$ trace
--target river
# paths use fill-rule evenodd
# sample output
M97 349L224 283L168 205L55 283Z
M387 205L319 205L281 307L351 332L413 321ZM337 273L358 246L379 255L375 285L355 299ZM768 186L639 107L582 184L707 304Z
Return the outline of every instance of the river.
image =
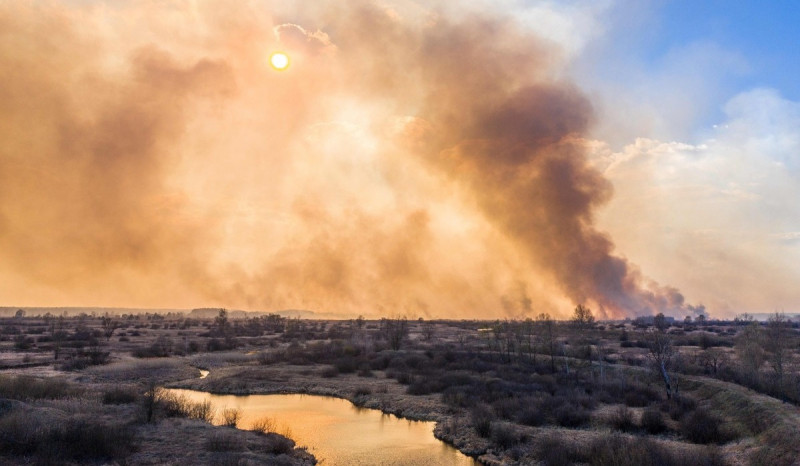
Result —
M310 395L214 395L206 392L177 389L169 389L174 393L186 396L194 402L209 400L218 414L225 408L240 409L241 417L237 427L245 429L251 428L254 422L265 417L272 419L278 432L290 437L300 446L305 446L324 466L337 465L391 466L410 465L441 466L477 466L479 463L433 436L434 423L407 420L372 409L359 408L346 400L336 398Z

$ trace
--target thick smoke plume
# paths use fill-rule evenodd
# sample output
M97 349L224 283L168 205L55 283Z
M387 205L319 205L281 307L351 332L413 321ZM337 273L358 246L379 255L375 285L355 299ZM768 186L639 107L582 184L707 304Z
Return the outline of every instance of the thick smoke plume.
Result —
M675 290L647 282L633 265L614 253L613 241L593 226L593 212L613 195L610 184L587 163L583 139L594 119L591 104L579 90L559 77L559 51L505 18L390 9L363 1L289 8L266 4L244 7L201 2L175 6L58 7L33 3L0 6L0 138L0 275L5 281L0 293L20 304L163 306L219 305L265 309L304 307L327 312L454 317L520 316L543 312L565 315L575 303L588 303L605 316L684 311L683 297ZM287 71L270 70L266 58L272 49L287 51L293 62Z

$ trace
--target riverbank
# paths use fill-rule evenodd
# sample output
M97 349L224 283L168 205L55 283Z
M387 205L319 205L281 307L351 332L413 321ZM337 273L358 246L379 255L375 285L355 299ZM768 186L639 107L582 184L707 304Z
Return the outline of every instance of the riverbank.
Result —
M77 372L50 371L45 379L26 374L24 369L0 374L0 464L58 464L71 465L88 464L171 465L246 465L269 464L288 466L312 466L318 461L304 448L298 448L292 440L275 433L266 434L217 426L203 420L188 418L164 405L159 398L157 386L200 374L183 357L157 360L137 360L127 359Z
M411 420L436 422L434 436L484 464L495 464L489 449L489 441L476 435L470 435L472 429L447 429L443 426L467 425L467 421L443 404L438 395L413 396L406 393L406 387L387 377L383 371L372 371L368 377L354 374L341 374L334 377L325 376L325 365L301 366L286 364L276 364L267 366L256 365L216 367L204 379L194 378L168 384L168 388L181 388L208 392L216 394L246 395L259 394L308 394L345 399L360 407L378 410L384 413Z
M385 413L413 420L436 422L434 436L485 465L500 465L515 464L507 450L493 450L490 439L478 435L469 412L454 409L443 402L441 394L408 394L408 387L387 376L386 371L376 370L360 374L356 372L331 376L327 365L294 365L285 363L259 364L256 357L235 365L218 365L204 379L192 378L170 383L169 387L196 390L219 394L243 395L264 394L306 394L335 397L348 400L357 406L379 410ZM590 422L595 428L579 429L550 426L539 427L512 425L505 426L518 438L529 439L539 445L557 444L567 437L574 450L589 450L593 444L607 440L611 435L618 441L636 442L642 439L638 435L610 431L605 427L617 414L617 410L611 406L596 409ZM663 437L652 440L652 444L689 457L706 453L707 449L704 445L693 445L674 437ZM725 464L744 465L745 453L756 446L752 438L729 446L725 455ZM636 418L642 418L644 409L631 408L630 413ZM696 389L706 386L695 380Z
M434 436L487 464L522 465L536 464L713 465L764 464L790 466L800 452L794 439L800 427L798 407L709 376L716 367L725 379L742 375L731 367L738 327L677 328L669 331L681 358L673 373L674 392L667 396L662 379L650 369L647 346L652 333L628 323L579 326L543 321L494 322L408 321L396 319L351 322L256 319L231 323L219 318L212 322L154 316L139 319L128 316L118 336L101 340L104 319L81 318L62 322L70 330L60 344L51 343L54 368L25 366L43 357L57 332L35 340L37 347L15 352L6 345L13 371L48 379L66 380L80 388L82 398L102 399L113 388L134 393L128 410L142 410L142 395L152 386L180 387L222 394L309 394L338 397L358 405L409 419L435 422ZM46 321L14 320L20 335L41 335ZM108 420L110 425L134 424L137 436L146 439L141 421L121 412ZM165 429L175 421L173 414L157 417ZM246 459L246 451L231 451L230 457ZM217 449L212 441L193 448ZM250 450L246 440L230 444ZM200 369L211 370L207 379L200 379ZM769 386L749 383L759 391ZM76 416L65 410L65 420ZM23 343L34 337L16 338Z

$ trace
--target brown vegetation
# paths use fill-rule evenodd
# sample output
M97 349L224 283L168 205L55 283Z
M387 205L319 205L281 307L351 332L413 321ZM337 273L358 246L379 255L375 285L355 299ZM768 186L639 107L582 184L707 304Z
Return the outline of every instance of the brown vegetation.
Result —
M5 370L51 375L47 378L0 376L0 397L13 401L0 414L0 426L17 429L22 437L10 436L4 454L46 458L48 446L85 441L74 436L75 425L85 432L119 437L117 451L85 450L99 460L125 458L139 463L154 438L150 429L187 430L196 422L209 426L196 450L221 462L254 454L293 455L296 461L308 461L307 453L293 449L292 442L276 434L268 418L252 427L253 433L210 426L209 421L236 427L239 417L235 410L212 412L211 405L195 404L158 389L165 384L225 393L313 393L345 397L359 405L414 418L438 421L436 435L486 463L543 464L791 464L800 452L793 439L800 429L800 387L797 325L777 313L767 324L744 319L733 322L666 321L594 322L588 309L579 307L571 324L558 323L546 315L523 321L414 321L398 319L339 321L311 321L268 316L232 320L224 311L211 320L188 319L179 315L48 317L19 317L2 321L0 342ZM81 417L67 409L53 421L53 406L84 400L103 416ZM24 408L54 428L41 430L35 420L24 430L17 422ZM198 379L197 367L212 370L208 379ZM65 457L80 462L88 459L65 451Z

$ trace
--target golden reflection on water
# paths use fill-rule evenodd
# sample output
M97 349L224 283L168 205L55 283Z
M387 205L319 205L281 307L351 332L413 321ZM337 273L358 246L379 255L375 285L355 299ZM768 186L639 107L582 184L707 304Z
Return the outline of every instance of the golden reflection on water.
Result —
M210 400L216 412L220 413L226 408L237 408L242 412L238 427L249 430L257 420L268 417L274 421L277 432L292 438L298 445L307 447L312 454L325 465L420 465L431 466L446 465L471 466L479 464L433 436L434 423L405 420L376 410L360 408L343 399L308 395L215 395L198 391L170 389L173 393L186 396L194 402Z

